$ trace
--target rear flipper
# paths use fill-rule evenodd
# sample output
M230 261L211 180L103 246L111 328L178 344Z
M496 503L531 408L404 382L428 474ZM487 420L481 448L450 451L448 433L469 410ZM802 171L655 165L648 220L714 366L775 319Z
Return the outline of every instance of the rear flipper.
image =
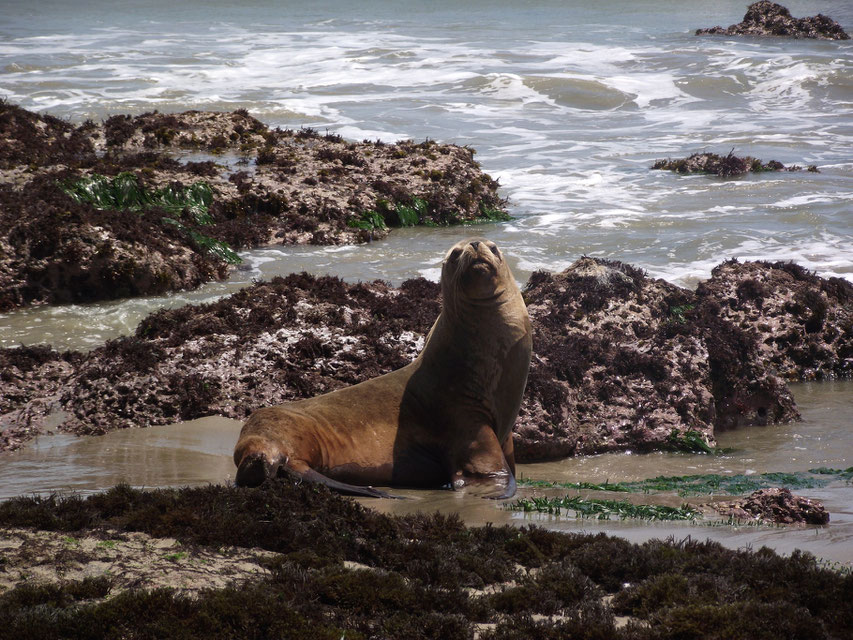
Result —
M398 497L370 487L362 487L348 484L330 478L303 464L291 466L286 464L283 460L270 461L264 453L254 453L245 456L239 465L235 480L237 486L255 487L260 485L268 478L286 476L298 481L312 482L325 485L330 489L339 493L346 495L381 498L394 498Z
M369 486L365 487L347 484L330 478L310 468L300 473L287 468L287 472L294 477L309 482L313 482L325 485L332 490L345 495L381 498L399 498L399 496L392 495Z

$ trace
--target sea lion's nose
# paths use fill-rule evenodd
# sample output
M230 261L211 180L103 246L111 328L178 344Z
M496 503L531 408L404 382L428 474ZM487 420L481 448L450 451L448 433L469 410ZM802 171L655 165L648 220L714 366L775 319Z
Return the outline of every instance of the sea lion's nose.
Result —
M479 241L474 240L476 241L471 241L470 244L475 250L477 249L480 243L479 242Z

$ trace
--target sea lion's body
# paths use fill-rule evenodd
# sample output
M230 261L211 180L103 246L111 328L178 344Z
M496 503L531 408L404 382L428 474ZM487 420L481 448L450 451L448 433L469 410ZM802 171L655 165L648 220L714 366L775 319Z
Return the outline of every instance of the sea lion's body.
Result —
M442 276L443 308L416 360L403 368L356 385L316 397L255 411L245 423L235 450L238 484L257 485L267 477L282 472L323 483L342 492L364 495L382 495L368 485L420 487L437 487L451 483L456 488L480 483L498 489L499 497L509 497L515 491L512 428L518 413L531 355L531 330L524 302L507 266L494 244L483 240L468 240L455 244L445 259Z

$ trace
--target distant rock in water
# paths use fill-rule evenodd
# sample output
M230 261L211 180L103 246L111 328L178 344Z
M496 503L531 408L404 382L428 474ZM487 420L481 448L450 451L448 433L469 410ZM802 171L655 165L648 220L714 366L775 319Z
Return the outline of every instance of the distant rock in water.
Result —
M839 24L827 16L821 14L803 18L793 18L785 7L767 0L762 0L749 6L742 22L731 26L726 29L720 26L697 30L695 35L735 35L768 36L838 40L846 40L850 37Z
M697 153L686 158L659 160L652 166L652 170L669 170L681 174L702 174L717 175L723 177L731 177L743 175L750 172L754 173L784 171L800 171L804 169L797 165L786 166L779 162L774 160L765 163L758 159L750 156L736 156L733 151L724 156L712 153ZM819 172L815 165L810 165L806 169L811 172Z
M783 488L770 488L757 490L746 498L733 502L722 502L712 503L712 507L720 513L738 520L759 520L770 523L785 524L810 524L823 525L829 522L830 516L821 502L792 494L790 490Z

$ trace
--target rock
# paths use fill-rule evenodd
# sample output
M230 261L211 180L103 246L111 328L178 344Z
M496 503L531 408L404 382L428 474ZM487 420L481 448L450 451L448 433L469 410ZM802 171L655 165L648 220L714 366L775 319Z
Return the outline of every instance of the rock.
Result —
M848 35L839 24L830 18L821 14L799 19L793 18L785 7L767 0L762 0L749 6L742 22L726 28L718 26L706 29L698 29L695 35L735 35L768 36L841 40L850 39Z
M473 221L507 219L497 182L481 171L470 148L432 142L349 142L336 135L322 135L312 130L272 130L246 112L222 113L192 111L175 114L118 115L97 126L90 122L77 126L0 102L0 312L38 303L86 302L194 288L207 281L226 277L229 266L224 251L212 251L211 245L240 249L270 244L353 244L386 236L391 227L416 224L447 225ZM132 208L102 202L76 201L67 193L69 185L92 182L98 176L123 176L142 194L204 186L212 195L204 219L181 210L167 211L151 202ZM222 159L223 163L189 159L195 153Z
M795 265L729 261L715 268L711 277L692 292L647 275L624 263L586 257L562 273L535 272L524 290L534 332L534 355L515 435L517 461L532 461L608 451L713 447L717 429L797 420L798 413L785 380L850 375L853 352L853 287L844 280L816 276ZM215 414L241 419L256 408L322 393L397 369L414 358L440 309L439 284L420 279L408 280L397 289L381 282L348 284L336 278L296 274L253 285L215 303L156 312L141 322L135 335L109 342L87 353L61 354L43 346L0 350L0 426L4 430L0 450L15 448L45 428L48 414L64 412L59 431L95 435L120 428L163 424Z
M779 162L774 160L764 163L760 160L749 156L740 157L734 155L733 151L724 157L713 153L698 153L682 159L657 160L651 168L655 170L669 170L681 174L706 174L730 177L743 175L750 172L757 173L783 171L801 171L802 167L795 165L786 166ZM810 165L807 170L811 172L819 172L815 165Z
M698 285L697 292L701 299L717 302L721 316L753 338L758 346L763 367L789 380L816 380L849 377L853 374L853 283L837 277L822 278L793 263L743 262L729 260L713 269L711 278Z
M780 524L795 524L799 523L820 525L827 524L831 517L821 502L794 495L786 488L771 488L757 490L747 497L733 502L715 502L710 505L721 514L740 520L757 520Z
M659 280L648 279L641 271L621 263L583 257L561 274L534 273L524 292L534 329L534 355L524 401L516 427L516 455L518 460L538 460L615 450L634 449L642 451L672 447L689 435L713 446L715 428L789 421L799 417L785 383L762 368L757 343L736 326L719 317L713 301L699 299L694 293Z

